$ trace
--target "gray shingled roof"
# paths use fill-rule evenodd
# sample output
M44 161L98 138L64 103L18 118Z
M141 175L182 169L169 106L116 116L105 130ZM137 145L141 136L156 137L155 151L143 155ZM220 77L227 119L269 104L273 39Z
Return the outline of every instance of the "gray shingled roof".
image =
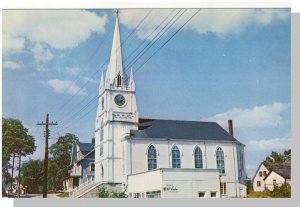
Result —
M95 148L94 144L90 143L82 143L78 142L79 147L81 152L83 153L84 151L86 153L91 151L94 150L94 146Z
M219 125L215 122L191 121L166 120L153 119L139 119L139 130L131 130L131 138L157 138L178 139L201 140L212 140L233 141L238 141Z
M291 179L291 167L289 166L284 166L280 165L282 166L277 166L272 169L266 176L264 179L265 180L271 173L273 171L280 175L281 176L286 179Z

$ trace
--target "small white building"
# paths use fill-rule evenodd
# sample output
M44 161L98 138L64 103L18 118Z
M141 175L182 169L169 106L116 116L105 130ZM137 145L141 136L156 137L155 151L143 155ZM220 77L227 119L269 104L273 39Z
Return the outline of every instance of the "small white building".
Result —
M284 164L271 164L261 163L258 168L253 178L253 190L256 192L261 192L267 190L273 190L275 184L276 185L281 186L282 184L287 183L291 184L291 169L290 165Z
M215 181L219 179L219 169L198 169L176 168L161 168L153 170L135 174L128 176L128 193L130 198L170 198L174 197L179 198L215 198L220 197L220 187L219 182Z

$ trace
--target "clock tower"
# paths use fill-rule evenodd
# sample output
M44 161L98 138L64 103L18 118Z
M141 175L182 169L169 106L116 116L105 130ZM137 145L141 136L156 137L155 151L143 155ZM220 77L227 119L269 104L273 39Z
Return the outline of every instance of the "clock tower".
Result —
M99 88L98 106L95 127L95 182L99 182L110 190L121 190L122 184L126 183L128 169L126 169L126 160L125 155L126 145L124 141L125 137L129 135L131 129L137 129L139 115L138 114L135 93L135 86L132 69L131 68L129 77L126 73L127 68L123 68L122 52L118 12L117 12L116 16L114 33L110 58L110 60L105 77L102 72Z

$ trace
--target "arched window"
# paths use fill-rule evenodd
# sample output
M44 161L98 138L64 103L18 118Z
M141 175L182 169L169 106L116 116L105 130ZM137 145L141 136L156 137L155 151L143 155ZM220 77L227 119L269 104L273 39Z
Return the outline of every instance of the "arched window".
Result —
M195 167L196 168L203 168L203 165L202 152L199 146L198 145L195 149L194 153Z
M225 172L224 156L224 153L221 147L218 147L216 151L216 157L217 169L221 170L220 171L220 173L224 174Z
M155 147L152 144L148 149L148 170L156 169L157 167L157 156Z
M120 74L118 74L116 78L117 80L117 87L120 87L122 83L122 78Z
M172 168L181 168L180 153L180 152L177 146L174 146L172 149Z

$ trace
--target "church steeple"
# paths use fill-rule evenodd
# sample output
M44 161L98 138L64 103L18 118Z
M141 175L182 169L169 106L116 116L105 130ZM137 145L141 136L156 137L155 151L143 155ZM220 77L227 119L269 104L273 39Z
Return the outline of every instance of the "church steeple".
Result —
M122 54L121 41L119 25L119 18L118 14L119 12L117 9L116 14L116 16L114 33L112 45L111 52L110 60L107 73L106 76L106 82L108 85L113 84L116 86L122 86L124 81L124 76L123 65Z

